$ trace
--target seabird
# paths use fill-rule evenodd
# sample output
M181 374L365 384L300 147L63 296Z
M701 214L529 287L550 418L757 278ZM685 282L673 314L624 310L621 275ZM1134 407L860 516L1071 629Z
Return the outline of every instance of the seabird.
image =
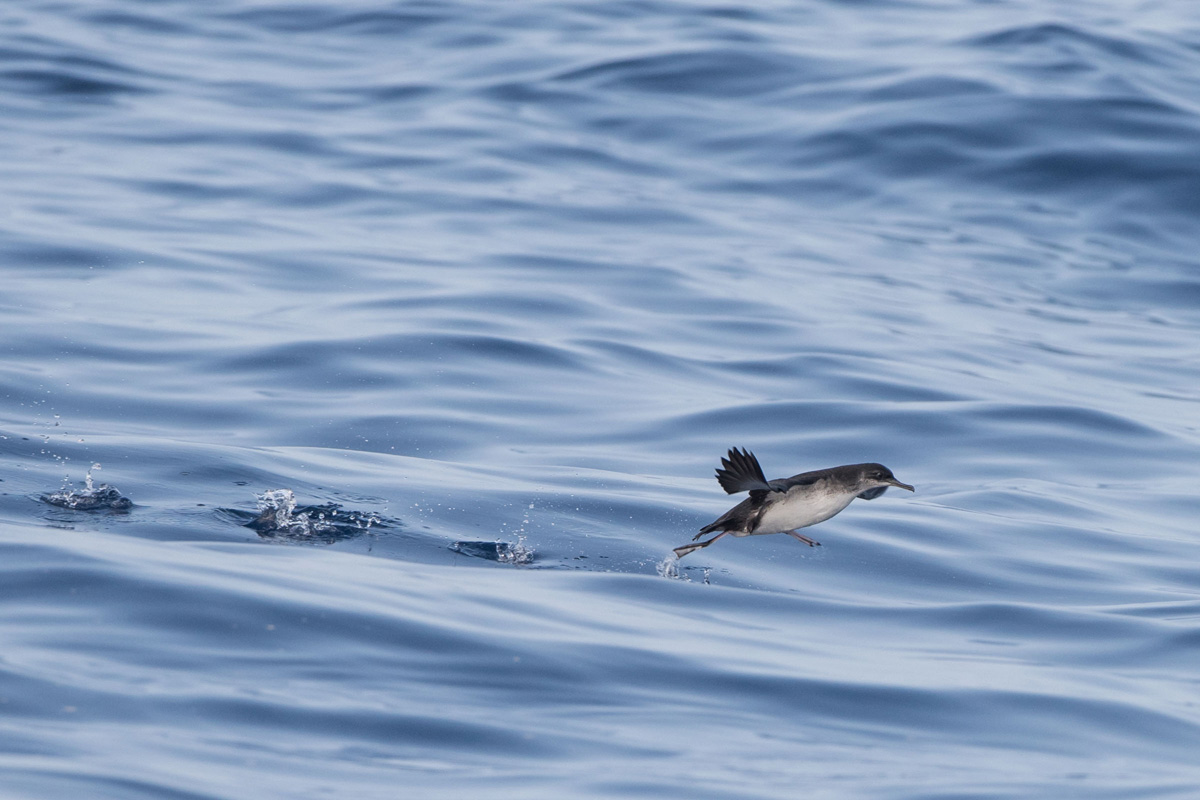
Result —
M728 495L748 491L750 496L712 523L701 528L693 542L707 534L719 531L713 538L673 549L678 558L710 545L727 534L737 537L782 533L786 533L812 547L820 544L796 531L831 518L847 507L857 497L870 501L883 494L890 485L915 492L914 486L900 482L887 467L877 463L852 464L807 472L786 478L767 481L756 457L749 450L732 448L716 473L717 480Z

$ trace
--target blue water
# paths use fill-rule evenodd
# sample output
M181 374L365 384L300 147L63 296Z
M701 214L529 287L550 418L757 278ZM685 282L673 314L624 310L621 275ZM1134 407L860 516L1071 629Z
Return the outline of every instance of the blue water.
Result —
M1200 782L1200 6L1151 0L1075 2L358 2L27 0L0 9L0 796L7 798L857 798L1196 798ZM860 502L810 532L824 545L811 549L785 536L726 539L675 564L670 551L732 505L711 475L729 446L754 449L771 478L838 464L879 460L918 490ZM246 528L271 490L357 524L330 533ZM135 503L84 512L46 501L84 492L89 475Z

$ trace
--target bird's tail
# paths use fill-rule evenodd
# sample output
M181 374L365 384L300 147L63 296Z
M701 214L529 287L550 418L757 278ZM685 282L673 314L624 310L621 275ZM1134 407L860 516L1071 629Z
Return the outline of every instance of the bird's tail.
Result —
M753 453L743 448L740 452L736 447L728 450L728 456L721 459L722 468L717 469L716 476L722 488L730 495L744 491L770 491L771 487L766 480L758 461Z

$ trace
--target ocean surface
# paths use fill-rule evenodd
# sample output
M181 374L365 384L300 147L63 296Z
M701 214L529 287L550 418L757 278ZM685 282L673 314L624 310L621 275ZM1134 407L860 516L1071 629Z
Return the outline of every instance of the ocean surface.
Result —
M17 0L0 8L0 789L4 800L307 800L311 798L611 798L887 800L1200 798L1200 5L1152 0L935 0L422 2ZM727 539L676 562L671 552L732 505L712 474L730 446L753 449L770 478L841 464L879 460L916 489L853 505L811 532L819 549L782 536Z

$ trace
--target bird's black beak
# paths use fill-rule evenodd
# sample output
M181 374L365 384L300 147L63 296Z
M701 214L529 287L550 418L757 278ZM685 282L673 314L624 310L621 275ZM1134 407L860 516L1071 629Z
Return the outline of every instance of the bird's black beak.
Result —
M905 489L915 493L915 489L912 485L905 484L894 478L893 478L887 482L892 486L899 488Z

